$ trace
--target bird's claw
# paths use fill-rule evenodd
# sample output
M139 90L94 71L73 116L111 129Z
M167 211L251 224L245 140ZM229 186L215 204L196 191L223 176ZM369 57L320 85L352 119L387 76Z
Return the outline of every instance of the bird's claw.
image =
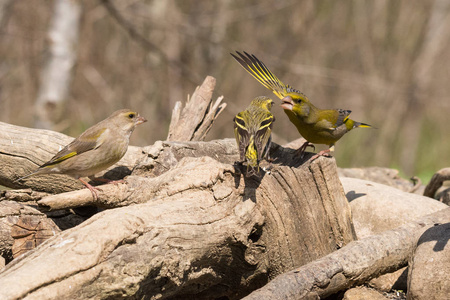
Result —
M316 159L321 156L328 157L332 157L331 152L330 154L331 150L329 149L325 149L327 150L323 150L319 152L313 156L311 157L311 161L315 160Z
M271 173L272 165L270 165L266 167L262 167L262 169L266 174L270 175Z
M297 156L298 154L302 160L304 156L306 151L306 148L309 146L313 148L313 151L315 151L315 147L314 144L310 143L311 142L306 141L302 146L295 151Z

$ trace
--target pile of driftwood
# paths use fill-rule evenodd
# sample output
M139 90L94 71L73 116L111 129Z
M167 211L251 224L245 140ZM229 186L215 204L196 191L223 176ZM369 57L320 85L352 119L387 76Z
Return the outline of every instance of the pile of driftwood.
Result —
M124 159L104 173L105 177L115 179L127 176L124 183L102 185L97 200L73 178L61 175L34 176L26 182L28 189L3 191L0 206L0 253L8 262L0 273L0 299L91 299L121 298L172 299L310 299L328 296L405 266L420 233L437 223L450 222L450 210L444 210L393 230L356 241L349 205L338 177L335 159L321 157L313 161L296 156L293 149L273 145L270 155L273 159L270 171L257 176L245 177L237 164L238 155L234 139L228 139L206 142L202 141L215 119L224 108L221 98L211 104L215 80L208 76L184 107L179 102L175 107L167 141L160 141L148 147L130 147ZM70 142L71 138L55 132L24 128L0 123L1 165L0 184L16 188L25 187L14 181L50 158L60 147Z

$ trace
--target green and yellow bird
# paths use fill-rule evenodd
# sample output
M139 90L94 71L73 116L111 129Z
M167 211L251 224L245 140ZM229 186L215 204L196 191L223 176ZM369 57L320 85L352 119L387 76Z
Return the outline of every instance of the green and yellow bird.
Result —
M303 155L304 151L311 143L328 145L330 149L320 151L314 158L320 155L329 155L329 152L334 150L334 144L345 134L354 128L363 127L373 127L367 124L355 121L349 118L351 110L333 109L320 109L313 105L305 95L299 91L285 84L274 75L265 65L265 64L252 54L236 52L237 56L231 53L231 54L238 63L259 82L274 93L278 97L282 100L281 106L299 132L307 141L299 148L299 152Z
M113 165L121 159L127 151L130 137L136 126L148 121L136 112L129 109L123 109L115 112L108 118L94 125L88 129L61 150L51 159L42 165L33 172L16 180L17 181L39 174L66 174L78 179L91 191L94 199L98 198L95 188L81 177L91 177L97 173Z
M271 112L273 100L264 96L254 98L248 107L243 111L237 114L234 119L234 128L236 140L240 155L240 161L242 162L247 161L247 176L258 173L259 171L259 164L262 159L265 158L269 150L271 142L271 135L273 123L275 119ZM249 173L249 167L251 170Z

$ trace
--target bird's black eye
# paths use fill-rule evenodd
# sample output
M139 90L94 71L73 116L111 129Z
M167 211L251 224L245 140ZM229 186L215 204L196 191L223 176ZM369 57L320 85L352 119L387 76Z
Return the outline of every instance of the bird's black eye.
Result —
M131 119L135 117L135 114L133 113L131 113L127 116Z

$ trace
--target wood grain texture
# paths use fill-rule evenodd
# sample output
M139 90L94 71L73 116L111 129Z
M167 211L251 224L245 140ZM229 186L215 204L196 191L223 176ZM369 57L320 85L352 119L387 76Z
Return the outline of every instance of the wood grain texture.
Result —
M225 108L226 104L222 102L223 96L219 97L213 104L212 100L212 96L216 83L216 78L209 76L207 76L201 86L197 87L195 91L191 97L189 97L184 106L178 101L173 109L171 122L169 127L169 131L167 141L199 141L204 140L213 123L217 117Z
M42 241L42 233L48 237L55 234L60 231L52 221L46 215L31 207L14 201L0 201L0 255L8 261L10 261L24 251L20 250L28 247L28 250L34 248L36 244ZM30 233L21 232L19 229L21 223L34 224L36 225L28 226L34 228L34 232ZM30 237L27 241L32 244L29 246L25 245L27 237ZM50 228L54 230L51 234L46 230Z
M262 288L253 292L243 299L249 300L270 299L278 300L283 299L322 299L344 289L361 284L380 275L394 271L406 266L420 236L428 229L438 224L444 224L450 222L450 208L446 208L415 221L385 232L352 242L341 249L313 262L285 273L277 277Z

